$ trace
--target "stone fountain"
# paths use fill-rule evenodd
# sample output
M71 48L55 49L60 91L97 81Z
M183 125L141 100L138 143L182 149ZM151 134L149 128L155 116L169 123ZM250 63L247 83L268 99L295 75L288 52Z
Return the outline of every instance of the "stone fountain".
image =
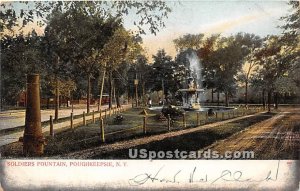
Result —
M200 105L200 98L201 94L206 90L202 89L201 88L202 84L201 71L201 65L198 57L195 52L192 52L186 56L189 61L189 71L190 69L189 75L186 77L186 81L185 86L183 89L179 89L178 92L180 92L182 96L182 105L183 109L188 110L199 110L201 106Z

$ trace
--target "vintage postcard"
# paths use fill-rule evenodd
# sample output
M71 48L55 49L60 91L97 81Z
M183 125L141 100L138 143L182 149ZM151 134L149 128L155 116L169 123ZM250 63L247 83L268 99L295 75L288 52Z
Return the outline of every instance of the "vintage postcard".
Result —
M223 1L185 0L135 0L123 1L0 1L1 64L0 75L0 191L101 190L259 190L299 191L300 175L300 23L300 1L276 0Z

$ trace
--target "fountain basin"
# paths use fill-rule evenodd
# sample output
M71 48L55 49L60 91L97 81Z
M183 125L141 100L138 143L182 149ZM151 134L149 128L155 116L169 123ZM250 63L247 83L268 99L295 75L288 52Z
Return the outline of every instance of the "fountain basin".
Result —
M221 112L225 112L230 111L236 109L238 109L233 107L217 106L202 106L199 108L194 108L188 109L182 106L174 106L180 109L184 109L185 111L192 112L206 112L210 109L214 110L212 111ZM164 106L155 106L150 108L149 109L149 110L154 111L161 111L163 107Z

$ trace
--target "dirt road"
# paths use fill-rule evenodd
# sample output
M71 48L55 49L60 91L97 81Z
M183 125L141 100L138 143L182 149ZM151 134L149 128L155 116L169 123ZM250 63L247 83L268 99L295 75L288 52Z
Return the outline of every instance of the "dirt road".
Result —
M255 124L246 130L233 135L224 140L215 143L205 148L205 149L210 149L219 152L223 154L227 151L254 151L255 155L255 159L299 159L300 141L300 108L296 109L290 109L285 112L281 112L272 118L268 120Z

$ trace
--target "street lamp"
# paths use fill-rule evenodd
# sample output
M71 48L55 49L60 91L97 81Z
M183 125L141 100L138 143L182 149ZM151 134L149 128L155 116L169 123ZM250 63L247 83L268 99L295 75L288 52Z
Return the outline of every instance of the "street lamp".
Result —
M135 91L136 105L137 108L138 106L138 83L139 83L138 79L134 79Z

